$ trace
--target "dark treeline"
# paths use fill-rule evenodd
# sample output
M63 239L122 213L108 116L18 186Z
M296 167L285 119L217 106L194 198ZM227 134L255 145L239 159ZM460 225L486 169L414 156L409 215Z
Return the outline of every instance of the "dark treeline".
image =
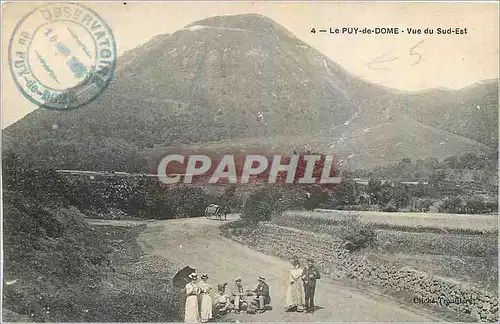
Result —
M97 217L112 218L117 215L112 215L114 211L119 211L121 215L134 218L153 219L164 219L202 216L207 205L211 203L215 203L229 207L230 210L238 207L239 199L234 198L234 188L229 186L223 195L214 197L207 194L202 187L193 185L169 187L163 184L156 179L144 178L131 180L122 178L94 179L87 177L74 177L57 174L54 169L43 168L25 164L15 155L7 152L4 156L4 190L9 191L18 191L29 196L44 201L45 206L60 205L65 207L72 206L89 217Z
M288 208L306 209L310 210L318 207L340 209L399 211L433 211L460 213L488 213L497 210L496 195L496 186L483 181L458 182L447 179L446 166L454 170L458 166L478 167L479 164L470 161L481 161L483 168L492 168L492 159L481 158L472 154L465 154L456 158L452 157L440 162L434 159L420 160L414 163L408 159L404 159L398 164L367 170L342 174L343 182L336 186L309 185L301 186L297 184L270 186L282 200L289 196L294 197L289 204L279 204ZM164 219L202 216L207 205L213 203L228 207L231 212L242 211L245 188L237 190L235 185L228 185L223 193L217 195L209 194L205 188L199 185L166 186L156 179L146 178L120 178L92 179L88 177L62 176L49 169L36 169L28 165L23 165L14 154L8 153L4 156L4 187L7 191L20 186L26 194L43 199L49 204L56 201L69 206L73 206L89 217L115 218L119 217L149 219ZM369 181L367 185L356 183L353 177L368 177ZM415 175L424 168L429 171L427 178L423 179ZM405 184L400 181L417 180L423 182L416 184ZM254 208L259 209L258 204L259 199L255 198L256 204ZM51 190L42 190L43 186Z
M403 159L398 163L386 166L380 166L370 170L359 170L342 173L343 181L333 192L331 199L326 205L330 208L366 210L403 211L429 211L433 205L435 211L454 213L490 213L498 210L496 177L498 162L498 150L488 155L477 155L469 152L459 156L451 156L441 161L434 158L422 159L413 162L407 158ZM355 182L353 178L364 178L370 180L366 186ZM406 184L401 182L418 182L415 184Z
M344 176L350 178L360 177L367 178L374 178L409 181L427 181L436 171L457 170L470 170L490 172L496 172L498 169L498 150L491 153L479 155L472 153L465 153L459 156L450 156L441 161L435 158L418 159L414 161L408 158L403 159L398 163L385 166L381 166L366 170L358 170L350 172L344 172Z
M332 209L361 210L403 211L426 212L431 211L432 207L436 212L477 214L482 213L491 213L498 210L498 203L495 198L486 198L482 195L470 195L466 189L459 185L439 180L431 181L428 185L420 184L415 185L398 182L383 182L372 178L367 185L361 185L350 179L344 179L331 193L329 201L320 203L322 207Z

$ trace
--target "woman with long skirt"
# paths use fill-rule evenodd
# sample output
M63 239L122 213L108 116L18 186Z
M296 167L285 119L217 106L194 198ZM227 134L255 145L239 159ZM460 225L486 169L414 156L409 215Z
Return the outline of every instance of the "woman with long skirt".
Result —
M198 303L198 295L200 290L196 282L198 276L194 273L189 275L190 282L186 283L185 290L187 296L185 304L185 317L184 322L189 323L199 323L200 319Z
M213 305L212 298L210 294L212 290L212 286L207 282L208 278L208 274L203 274L201 277L201 281L198 285L200 289L201 298L201 302L200 311L201 322L205 323L212 319L212 309Z
M292 264L293 268L289 274L289 283L287 291L286 302L286 311L292 311L303 312L305 303L304 288L304 284L302 278L303 270L298 260L294 260Z

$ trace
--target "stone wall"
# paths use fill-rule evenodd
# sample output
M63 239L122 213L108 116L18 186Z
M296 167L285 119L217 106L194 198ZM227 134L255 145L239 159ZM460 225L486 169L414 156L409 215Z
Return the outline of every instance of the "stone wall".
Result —
M313 257L323 274L337 279L346 278L394 291L402 291L409 295L415 303L440 307L455 313L467 314L474 320L484 322L498 322L498 297L489 293L451 279L431 275L408 267L400 268L385 262L370 260L363 256L352 254L342 248L342 243L331 236L302 231L270 224L260 224L255 228L231 228L227 226L222 228L223 234L230 238L264 253L274 255L288 259L295 257L302 259Z

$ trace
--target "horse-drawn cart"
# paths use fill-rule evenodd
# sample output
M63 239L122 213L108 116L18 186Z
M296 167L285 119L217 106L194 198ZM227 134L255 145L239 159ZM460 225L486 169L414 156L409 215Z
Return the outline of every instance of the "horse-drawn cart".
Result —
M215 204L212 204L205 208L205 217L208 219L212 219L214 218L221 221L224 216L224 220L227 220L227 216L228 212L227 208L225 208Z

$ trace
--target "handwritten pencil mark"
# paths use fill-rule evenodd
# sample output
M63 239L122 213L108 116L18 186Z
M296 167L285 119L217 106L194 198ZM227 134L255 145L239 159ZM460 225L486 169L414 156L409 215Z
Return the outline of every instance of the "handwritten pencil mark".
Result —
M410 49L410 56L418 55L418 60L411 64L409 65L415 65L419 64L422 60L422 55L420 53L416 52L413 50L425 41L423 40L419 42L412 47Z
M392 69L385 67L373 67L374 64L379 64L391 62L399 59L399 57L397 56L392 56L391 58L387 58L390 54L386 53L367 64L366 64L370 69L379 70L384 70L389 71ZM409 65L416 65L420 63L423 59L423 55L420 53L415 51L416 48L421 45L424 41L424 40L420 41L410 48L409 54L410 58L416 56L414 62Z
M381 56L377 58L371 62L366 65L371 69L378 70L391 70L388 68L383 68L372 67L373 64L377 64L389 62L393 61L398 59L398 57L391 57L393 58L383 60L383 58L384 58L390 54L386 53Z

